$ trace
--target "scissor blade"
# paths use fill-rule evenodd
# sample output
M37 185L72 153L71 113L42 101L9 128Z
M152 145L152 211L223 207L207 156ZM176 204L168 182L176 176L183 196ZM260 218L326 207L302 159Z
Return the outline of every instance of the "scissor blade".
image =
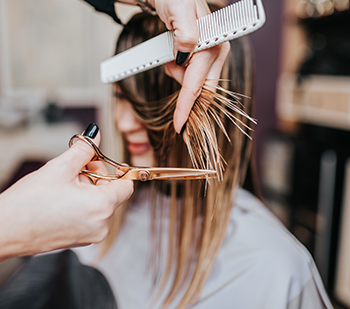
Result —
M153 180L183 180L200 179L204 179L217 178L217 172L213 170L206 170L186 168L161 168L155 167L157 168L131 168L125 175L120 178L125 179L146 181Z
M203 179L213 178L217 178L217 172L214 170L206 170L186 168L149 168L148 171L150 175L149 178L152 179L167 180L165 179L171 180L169 179L180 180Z
M99 179L112 180L120 179L121 177L121 175L113 174L108 174L96 172L84 169L79 172L83 174L84 174L93 178Z

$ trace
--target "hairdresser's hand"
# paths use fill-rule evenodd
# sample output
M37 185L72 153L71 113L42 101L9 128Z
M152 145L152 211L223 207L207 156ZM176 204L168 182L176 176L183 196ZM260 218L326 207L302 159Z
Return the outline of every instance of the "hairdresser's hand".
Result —
M199 38L198 28L195 20L210 13L208 6L205 0L149 0L149 2L156 10L159 16L166 25L169 30L174 30L175 35L174 44L174 54L176 57L176 61L166 65L166 73L176 79L182 86L174 116L174 126L176 131L180 132L186 121L196 98L199 96L203 85L206 80L215 85L219 79L223 65L230 49L229 42L224 43L212 48L196 53L191 58L191 53L195 48Z
M26 176L0 195L0 262L15 256L21 256L44 252L56 249L71 247L100 242L106 237L109 230L110 219L116 208L132 194L133 188L132 181L126 180L118 180L110 182L102 180L93 185L85 175L79 175L79 170L87 164L87 168L97 171L106 172L104 165L97 163L88 163L94 154L91 148L84 142L79 140L68 150L60 156L52 160L39 170ZM95 125L90 125L87 131L90 135L99 128ZM97 145L101 139L98 133L94 140Z

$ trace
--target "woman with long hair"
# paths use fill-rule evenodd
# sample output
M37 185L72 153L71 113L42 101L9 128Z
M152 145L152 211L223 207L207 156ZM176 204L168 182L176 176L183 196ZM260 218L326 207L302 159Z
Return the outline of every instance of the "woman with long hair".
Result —
M81 261L95 266L105 275L115 295L119 309L150 308L332 308L315 265L307 250L294 238L254 194L259 195L254 175L254 162L251 156L253 131L255 122L252 117L254 96L253 90L254 72L251 48L247 37L231 41L231 52L223 69L219 86L215 87L215 81L207 81L190 114L186 127L180 136L173 129L172 118L180 86L175 80L166 74L167 69L164 65L117 82L114 86L115 101L114 116L117 130L121 135L124 146L124 162L136 166L192 167L215 169L218 173L218 180L154 181L147 183L136 183L134 196L117 210L112 220L111 232L102 244L76 250ZM157 16L140 13L132 17L122 32L117 42L116 54L167 30Z

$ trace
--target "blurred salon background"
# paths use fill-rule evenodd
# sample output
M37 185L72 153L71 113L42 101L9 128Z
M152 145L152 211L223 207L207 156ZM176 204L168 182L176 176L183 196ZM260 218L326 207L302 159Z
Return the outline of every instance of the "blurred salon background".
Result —
M258 174L265 203L310 251L317 264L326 287L336 308L350 308L350 160L350 21L349 0L263 0L267 19L263 28L250 35L255 52L256 68L256 117L258 121L255 139L255 151ZM73 134L82 132L89 122L98 122L103 134L102 148L105 153L113 155L115 148L111 118L111 86L102 84L99 78L99 63L113 55L115 39L122 28L109 17L97 12L80 0L0 0L0 192L26 174L38 168L67 149L69 139ZM139 9L117 3L117 13L124 22ZM226 6L235 0L209 1ZM0 267L0 278L5 277L7 267ZM7 261L8 265L16 263L16 259Z

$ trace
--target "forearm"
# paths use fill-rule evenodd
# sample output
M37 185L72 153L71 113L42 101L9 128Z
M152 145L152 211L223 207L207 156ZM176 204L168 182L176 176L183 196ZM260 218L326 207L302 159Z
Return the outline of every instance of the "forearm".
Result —
M14 208L7 203L5 194L0 194L0 263L8 259L19 256L30 254L26 248L24 248L28 246L28 242L24 237L31 233L25 233L22 235L21 229L23 229L23 224L20 224L17 222L18 218L18 214L14 213L11 213Z
M1 239L0 240L0 263L12 258L17 257L29 255L31 254L30 252L26 252L26 250L24 250L23 243L15 239L12 239L5 234L2 228L0 228Z
M21 181L18 184L11 187L0 195L0 263L10 258L30 255L50 250L53 246L57 245L54 239L48 239L52 234L54 227L48 223L51 216L44 211L49 207L45 204L40 207L40 198L35 196L31 202L30 196L25 190L21 190Z
M137 0L116 0L115 2L131 5L138 5ZM147 3L149 5L154 8L155 7L154 2L154 0L141 0L141 2Z

